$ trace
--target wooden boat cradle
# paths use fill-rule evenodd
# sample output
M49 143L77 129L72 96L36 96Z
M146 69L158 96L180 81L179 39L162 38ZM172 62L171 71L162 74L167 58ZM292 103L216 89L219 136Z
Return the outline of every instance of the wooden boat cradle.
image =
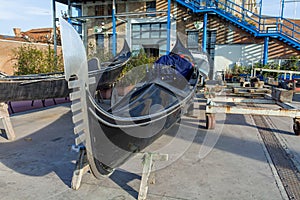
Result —
M155 178L154 173L153 171L155 162L160 161L160 162L169 160L168 159L168 154L163 154L155 153L146 152L142 153L138 153L136 156L141 159L142 165L143 166L142 175L138 196L138 200L146 200L149 184L151 184L155 183ZM73 190L77 190L80 188L83 175L84 175L90 171L90 166L88 161L87 156L86 148L83 146L79 146L75 150L80 153L79 154L76 164L75 169L73 172L71 187Z

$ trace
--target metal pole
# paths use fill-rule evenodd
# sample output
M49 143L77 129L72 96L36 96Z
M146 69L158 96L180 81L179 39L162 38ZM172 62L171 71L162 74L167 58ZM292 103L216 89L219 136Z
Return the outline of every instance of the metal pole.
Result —
M204 14L203 25L203 34L202 45L202 49L205 54L207 51L206 47L207 39L207 22L208 14L206 13Z
M71 18L72 16L72 11L71 4L71 0L68 0L68 17Z
M262 0L260 0L260 4L259 17L259 29L260 31L261 22L262 8Z
M115 57L116 53L116 24L115 9L115 0L113 0L112 3L112 16L113 32L113 39L112 46L113 44L112 49L112 53Z
M169 54L170 50L170 42L171 26L171 0L168 0L168 4L167 19L167 41L166 54Z
M242 0L242 19L244 22L245 18L245 0Z
M263 60L263 64L264 66L267 65L268 61L268 49L269 41L269 37L265 37L264 40L264 51Z
M53 37L54 53L54 58L55 58L54 60L56 61L57 55L57 42L56 27L56 7L55 2L57 1L53 0L52 1L52 6L53 10L52 8L53 14L52 12L53 16ZM54 66L55 64L55 68L56 70L56 66L57 64L55 61Z
M281 8L281 19L283 19L284 13L284 0L281 0L282 3Z

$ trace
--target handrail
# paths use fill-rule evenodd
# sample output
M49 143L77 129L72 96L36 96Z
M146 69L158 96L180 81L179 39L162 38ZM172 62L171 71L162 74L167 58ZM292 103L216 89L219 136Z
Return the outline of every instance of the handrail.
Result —
M285 39L287 38L292 41L296 42L299 47L300 45L300 25L297 24L288 19L279 17L268 17L259 15L244 7L236 3L231 0L222 1L216 0L176 0L185 5L189 8L195 12L206 12L208 11L227 16L231 20L237 23L241 23L251 31L257 33L258 37L261 33L265 36L269 35L272 36L276 35Z

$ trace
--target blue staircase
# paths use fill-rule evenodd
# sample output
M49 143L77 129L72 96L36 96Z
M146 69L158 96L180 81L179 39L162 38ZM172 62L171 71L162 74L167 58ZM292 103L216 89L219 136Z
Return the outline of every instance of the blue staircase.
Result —
M242 6L237 4L230 0L226 0L222 2L218 0L175 0L179 3L183 5L195 13L215 13L221 18L227 21L251 34L256 37L269 37L276 38L281 41L298 50L300 50L300 26L289 20L284 18L278 17L267 17L259 15L249 10Z

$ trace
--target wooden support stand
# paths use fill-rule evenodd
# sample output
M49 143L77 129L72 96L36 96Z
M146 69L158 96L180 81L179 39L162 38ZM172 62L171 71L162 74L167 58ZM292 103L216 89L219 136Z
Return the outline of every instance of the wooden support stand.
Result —
M273 88L270 96L269 89L265 90L264 88L260 89L247 89L247 90L239 88L234 88L233 93L228 96L219 96L211 98L207 98L206 111L206 129L214 129L216 122L215 115L219 113L229 114L256 115L273 116L290 117L294 119L294 123L293 128L295 135L300 135L300 110L288 102L292 102L293 96L293 91L277 88ZM272 104L282 107L274 109L261 107L246 107L242 105L238 106L231 106L225 103L234 103L238 105L241 103L266 104ZM257 94L263 95L263 98L258 98ZM251 97L257 97L255 98L241 98L246 96Z
M15 135L10 119L8 111L8 105L5 103L0 103L0 118L3 124L5 132L6 135L8 140L13 140L15 139Z
M168 155L166 154L152 153L147 152L145 153L141 153L137 156L141 156L142 158L143 169L141 181L138 198L138 200L145 200L147 196L149 181L151 175L151 171L153 173L154 169L154 162L157 161L167 161L168 159ZM90 167L87 159L86 150L84 147L80 147L79 153L79 157L76 163L76 167L73 173L72 181L71 184L71 188L75 190L79 189L81 184L82 176L90 170ZM155 182L154 177L152 173L152 177L151 182Z
M72 181L71 184L71 188L75 190L78 190L81 184L82 176L87 173L90 169L90 167L87 158L86 151L85 147L79 147L79 157L76 163L76 167L73 173Z
M143 153L143 159L142 164L143 162L143 170L141 182L139 191L138 200L145 200L147 196L149 180L150 175L154 168L154 162L157 161L166 161L168 160L168 156L167 154L163 154L153 153L145 152L147 153ZM153 178L152 182L155 182Z

